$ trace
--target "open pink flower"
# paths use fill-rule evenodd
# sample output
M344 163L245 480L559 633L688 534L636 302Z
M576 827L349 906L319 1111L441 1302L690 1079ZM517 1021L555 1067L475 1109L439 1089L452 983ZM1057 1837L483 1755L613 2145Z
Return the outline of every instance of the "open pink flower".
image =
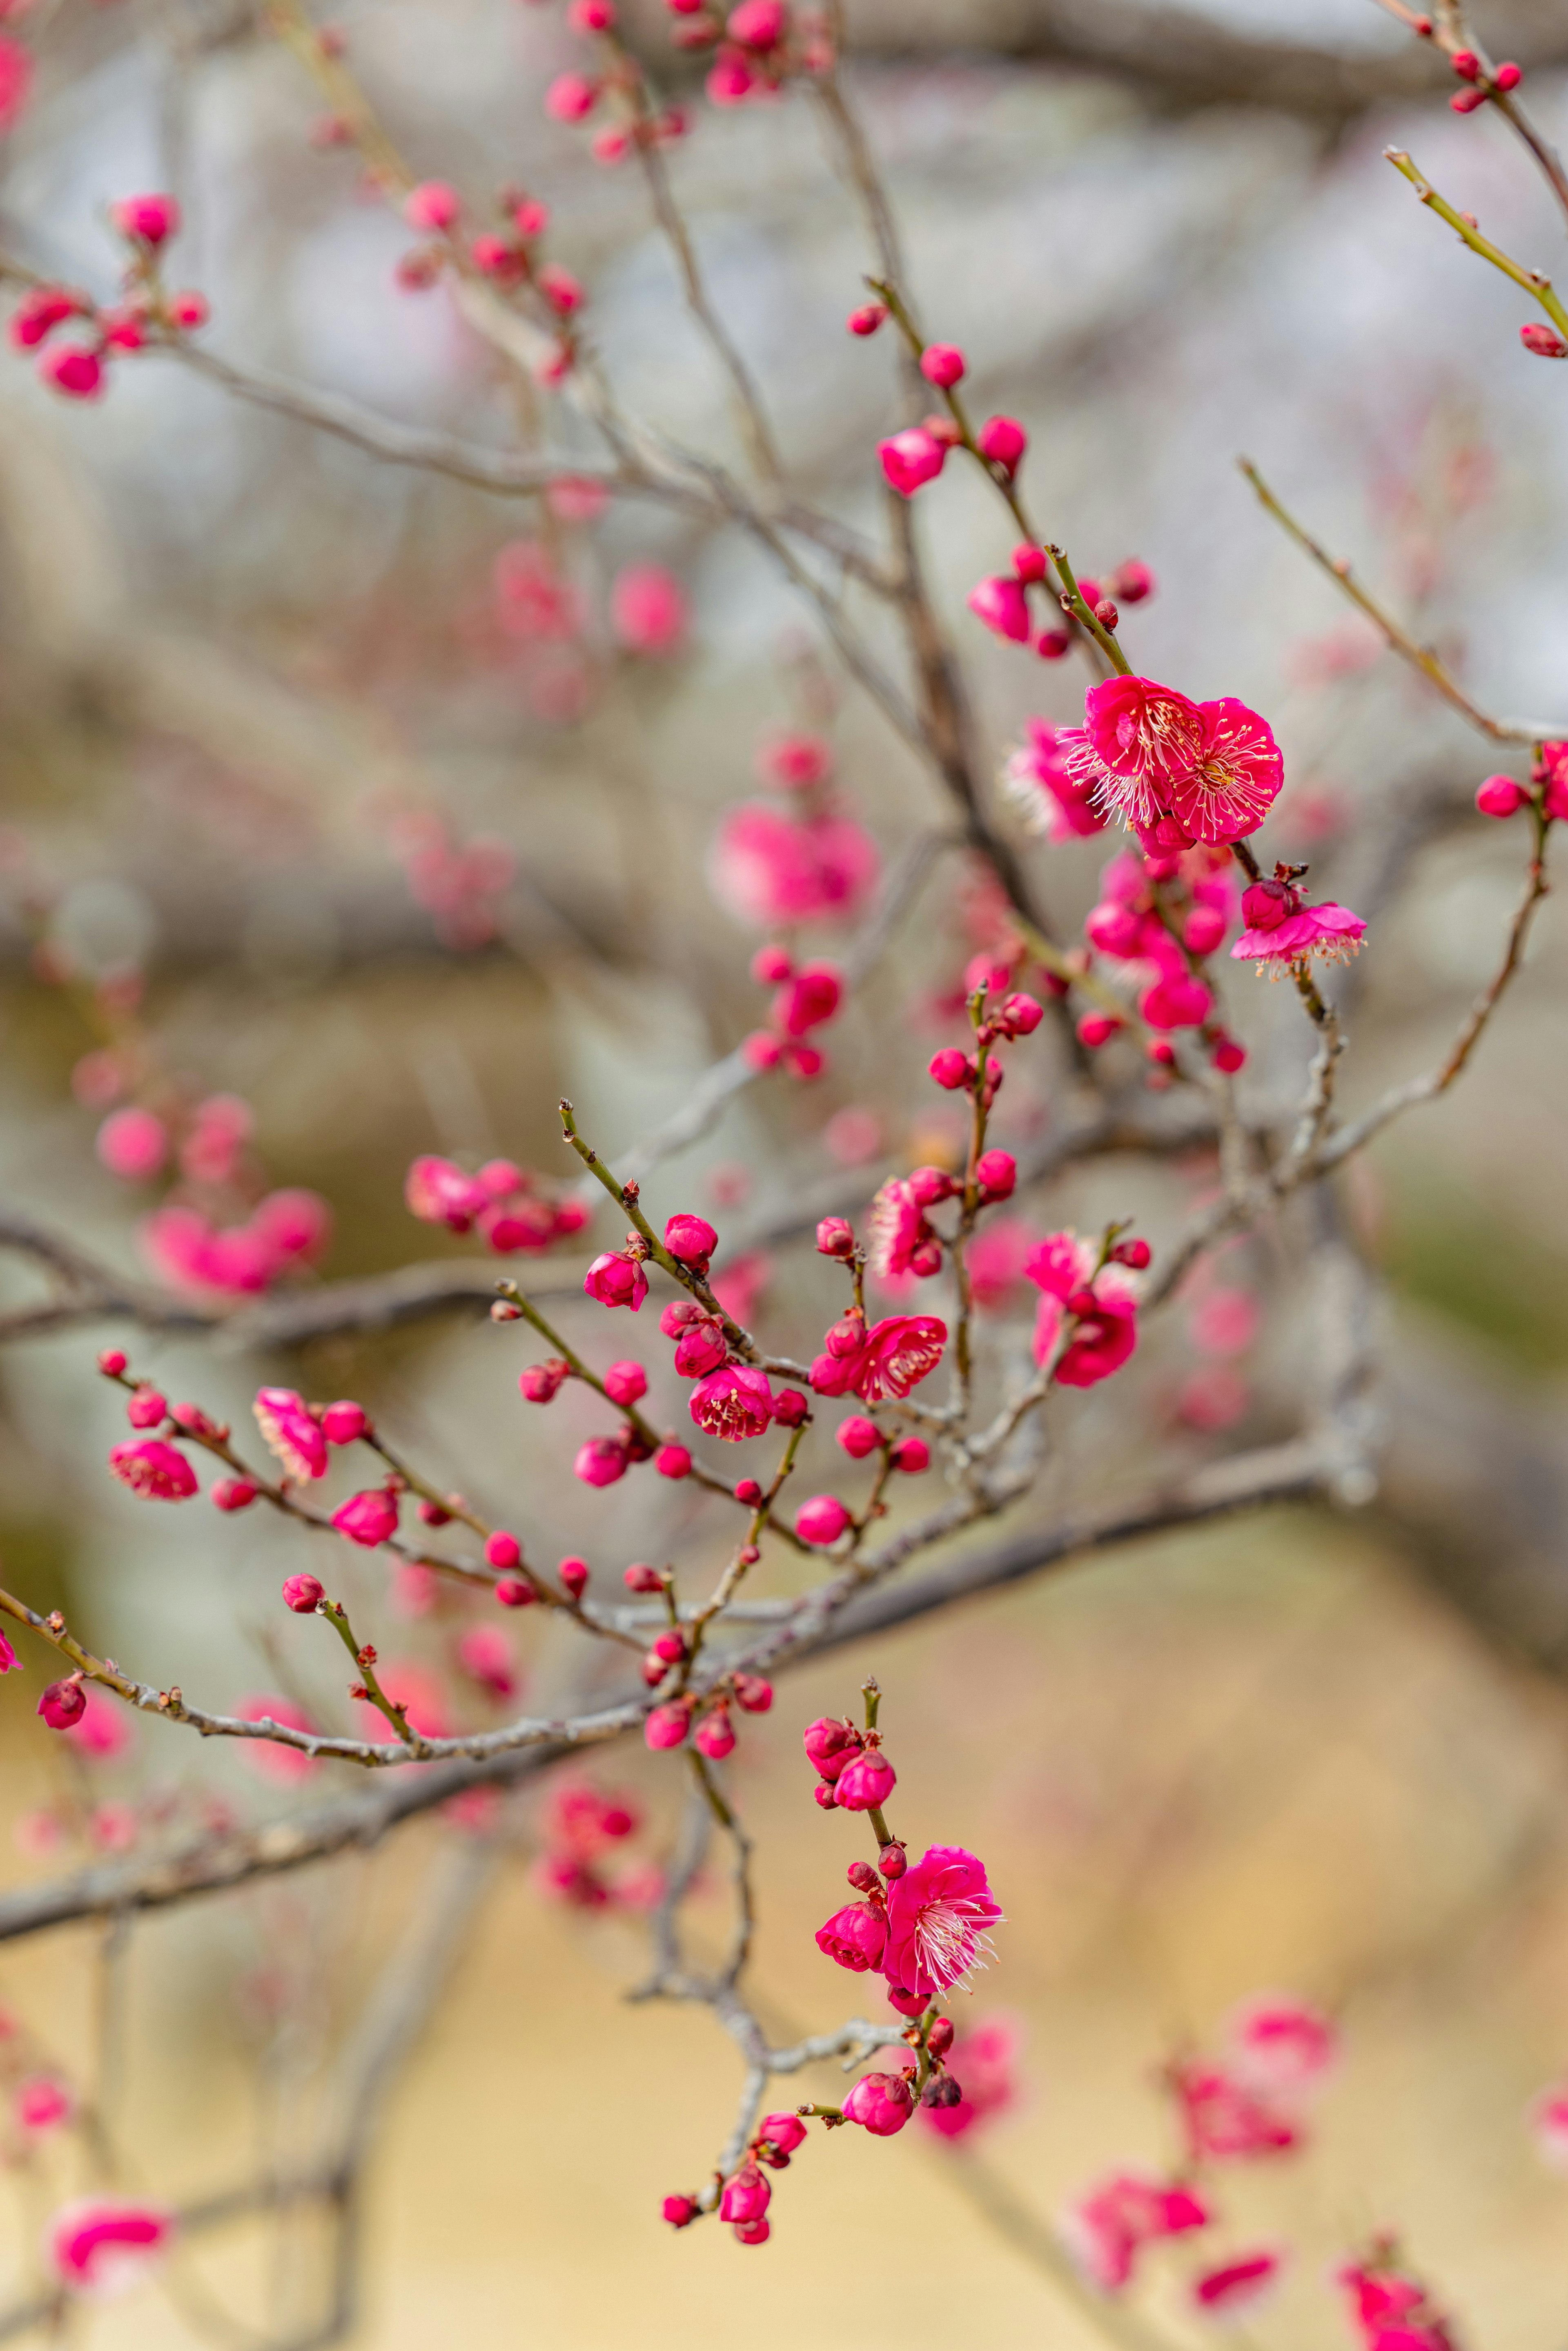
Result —
M279 1387L262 1387L255 1399L254 1411L262 1437L290 1479L303 1483L325 1476L328 1466L327 1441L298 1393Z
M1203 2062L1173 2066L1170 2078L1194 2158L1251 2158L1289 2152L1300 2145L1301 2131L1296 2120L1224 2068Z
M1272 928L1246 928L1231 949L1231 959L1255 961L1258 972L1277 979L1292 963L1315 958L1329 962L1346 962L1357 953L1365 933L1365 921L1333 901L1312 906L1300 905L1298 893L1292 893L1298 906Z
M51 2266L63 2285L94 2294L110 2294L134 2283L166 2250L174 2228L173 2218L155 2206L112 2198L94 2197L78 2199L57 2210L48 2227L47 2249Z
M933 1316L894 1316L883 1319L868 1330L864 1342L852 1360L852 1387L862 1401L874 1404L890 1396L903 1399L939 1365L947 1338L946 1323ZM815 1365L811 1384L817 1386Z
M733 810L723 823L709 859L709 882L717 899L744 921L764 930L807 922L847 923L854 919L875 888L880 873L880 855L871 836L851 818L828 812L800 819L762 803L747 802Z
M743 1364L727 1364L698 1382L690 1395L690 1412L694 1421L709 1434L729 1441L739 1441L762 1435L771 1422L774 1400L766 1373Z
M1286 1998L1260 1998L1246 2004L1229 2022L1227 2035L1234 2070L1244 2076L1249 2085L1263 2090L1290 2091L1317 2081L1333 2064L1336 2052L1336 2033L1329 2019L1304 2002Z
M1072 2205L1063 2217L1063 2234L1089 2279L1104 2292L1115 2293L1130 2283L1138 2253L1146 2244L1206 2227L1211 2215L1197 2193L1183 2186L1172 2186L1136 2173L1124 2172L1114 2175Z
M1261 717L1231 696L1199 705L1176 690L1145 678L1119 675L1087 690L1084 727L1061 732L1069 768L1078 784L1093 789L1099 806L1117 811L1130 826L1157 837L1145 847L1228 841L1255 831L1282 786L1282 761L1271 732ZM1157 831L1164 824L1171 833L1168 844Z
M922 2107L921 2122L945 2138L965 2137L975 2126L1012 2105L1017 2095L1017 2059L1022 2035L1017 2021L1000 2015L990 2017L977 2028L967 2029L956 2038L946 2063L946 2070L961 2086L962 2100L954 2106Z
M175 1447L158 1439L143 1439L118 1444L110 1450L109 1464L114 1475L142 1498L172 1500L188 1499L198 1491L198 1480L188 1460Z
M1088 837L1105 829L1107 816L1095 804L1096 780L1077 775L1071 768L1057 728L1042 717L1025 720L1025 739L1009 757L1002 772L1002 789L1019 810L1030 830L1055 842L1075 837Z
M1259 715L1232 696L1199 705L1204 723L1203 751L1190 773L1170 780L1166 808L1196 842L1227 843L1256 831L1278 796L1283 781L1282 758L1270 726Z
M1120 1369L1136 1349L1136 1278L1124 1267L1110 1265L1094 1274L1097 1249L1070 1229L1049 1236L1026 1259L1023 1274L1042 1291L1034 1340L1035 1361L1044 1364L1054 1348L1069 1312L1068 1301L1092 1299L1093 1304L1073 1309L1077 1326L1057 1365L1055 1378L1059 1384L1082 1387L1092 1385Z
M890 1980L911 1991L929 1996L950 1990L985 1961L990 1951L989 1928L1003 1922L1003 1914L991 1894L983 1863L963 1848L939 1846L931 1848L894 1884L888 1903L888 1935L884 1967Z
M933 1271L934 1267L915 1263L918 1253L931 1243L931 1230L924 1210L906 1179L894 1178L883 1185L874 1197L868 1219L867 1263L872 1272L882 1280L912 1271Z
M409 1165L403 1194L408 1209L420 1220L444 1226L454 1233L465 1233L491 1202L487 1188L455 1163L434 1154L418 1157Z
M13 1670L20 1671L24 1669L4 1628L0 1626L0 1677Z

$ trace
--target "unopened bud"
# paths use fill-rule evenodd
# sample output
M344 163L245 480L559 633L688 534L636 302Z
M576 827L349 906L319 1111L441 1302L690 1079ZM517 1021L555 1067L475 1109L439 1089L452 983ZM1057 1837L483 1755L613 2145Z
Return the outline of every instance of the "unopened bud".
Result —
M880 1891L880 1881L877 1874L869 1864L862 1861L855 1861L849 1865L846 1874L849 1884L857 1891L865 1894Z
M955 2027L950 2017L939 2016L932 2025L926 2038L926 2046L933 2058L942 2058L952 2046L955 2036Z
M1486 102L1486 93L1479 88L1469 87L1454 93L1449 100L1450 109L1457 113L1467 114L1475 110Z
M1494 88L1506 93L1517 88L1522 78L1521 68L1514 61L1505 61L1498 67L1493 77Z
M1568 357L1568 344L1552 329L1537 322L1531 322L1520 329L1520 339L1525 348L1535 355L1554 359Z
M629 1591L640 1593L653 1593L660 1592L664 1587L664 1577L651 1564L638 1562L627 1567L623 1573L623 1583Z
M1113 632L1119 624L1119 611L1116 603L1109 596L1103 596L1093 606L1094 615L1101 626Z
M891 1882L902 1877L907 1867L906 1851L900 1844L891 1843L880 1848L878 1865L883 1878Z
M315 1576L308 1573L300 1573L288 1577L282 1585L282 1594L288 1608L295 1613L303 1614L314 1613L324 1595L324 1587Z
M831 1258L846 1259L852 1255L855 1244L853 1230L850 1221L838 1216L821 1219L817 1226L816 1245L818 1252Z

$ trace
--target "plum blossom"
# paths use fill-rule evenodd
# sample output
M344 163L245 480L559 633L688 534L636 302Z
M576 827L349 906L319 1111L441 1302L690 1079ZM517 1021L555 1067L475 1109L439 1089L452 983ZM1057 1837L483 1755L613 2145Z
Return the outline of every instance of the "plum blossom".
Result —
M757 802L744 802L730 812L723 823L709 858L709 882L717 900L743 921L763 930L808 922L845 923L854 920L873 892L880 875L881 859L870 834L852 818L830 812L797 817Z
M1227 2316L1249 2308L1268 2294L1277 2282L1283 2264L1283 2255L1272 2250L1260 2249L1206 2268L1191 2282L1191 2299L1196 2309L1210 2317Z
M689 1407L693 1420L709 1434L729 1441L739 1441L764 1434L773 1417L774 1397L766 1374L744 1364L728 1364L700 1380L690 1394Z
M1139 1286L1134 1273L1113 1262L1096 1272L1097 1246L1069 1229L1049 1236L1030 1254L1023 1266L1023 1275L1041 1290L1034 1339L1035 1361L1047 1363L1070 1314L1075 1318L1072 1330L1053 1374L1059 1385L1088 1387L1119 1370L1136 1350L1136 1306Z
M1004 1914L991 1894L984 1864L962 1847L936 1846L894 1881L889 1898L885 1969L890 1980L909 1991L931 1996L950 1991L977 1967L984 1965L991 1949L988 1929L1004 1921Z
M1248 2002L1230 2021L1226 2035L1234 2071L1245 2076L1249 2085L1267 2091L1288 2092L1316 2083L1333 2064L1336 2052L1336 2035L1333 2023L1318 2011L1294 1999L1263 1997Z
M1258 972L1276 980L1293 963L1314 959L1335 963L1348 961L1358 952L1365 934L1365 923L1352 911L1332 901L1307 907L1297 891L1289 892L1289 910L1267 927L1259 925L1249 905L1243 908L1249 924L1230 950L1231 959L1254 962ZM1251 900L1255 893L1249 890L1245 898Z
M160 1439L144 1439L119 1444L110 1449L109 1465L114 1475L142 1498L172 1500L187 1499L198 1491L198 1480L187 1458L174 1447Z
M13 1646L3 1627L0 1627L0 1677L13 1670L19 1671L24 1670Z
M864 1902L843 1907L818 1930L815 1938L820 1949L840 1966L855 1972L880 1971L887 1937L886 1909Z
M1159 845L1179 848L1196 841L1228 842L1257 830L1282 784L1282 761L1271 732L1263 719L1231 696L1199 705L1176 690L1138 676L1116 676L1087 690L1084 727L1061 731L1068 768L1079 785L1092 789L1098 806L1117 812L1131 828L1151 831L1167 823L1172 837Z
M1204 2063L1175 2064L1169 2076L1194 2158L1251 2158L1290 2152L1301 2143L1301 2130L1295 2118L1223 2067Z
M861 2076L845 2099L842 2110L847 2120L859 2124L874 2136L894 2136L904 2127L915 2110L912 2086L905 2076L877 2073Z
M257 1392L253 1409L264 1441L280 1462L287 1476L300 1483L325 1477L328 1466L327 1442L318 1423L298 1392L279 1387L264 1387Z
M603 1252L593 1259L583 1280L584 1293L608 1308L625 1307L636 1313L648 1294L648 1282L641 1261L624 1253Z
M1088 837L1105 829L1107 816L1095 803L1096 784L1077 776L1069 764L1058 728L1041 717L1025 720L1025 738L1009 757L1002 772L1002 789L1021 813L1028 827L1054 843L1075 837Z
M1131 2171L1115 2174L1080 2199L1063 2216L1063 2235L1088 2278L1103 2292L1117 2293L1130 2283L1139 2253L1147 2244L1207 2227L1211 2213L1197 2191L1182 2184L1167 2184Z

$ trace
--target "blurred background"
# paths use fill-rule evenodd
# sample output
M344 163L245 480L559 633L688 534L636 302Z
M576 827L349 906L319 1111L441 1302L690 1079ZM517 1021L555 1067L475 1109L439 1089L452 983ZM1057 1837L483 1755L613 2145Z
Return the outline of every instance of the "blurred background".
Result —
M1568 2066L1568 937L1548 904L1517 990L1464 1084L1347 1177L1344 1206L1379 1280L1381 1489L1357 1512L1295 1510L1139 1545L853 1651L782 1684L733 1767L760 1844L757 2006L782 2038L836 2023L858 2004L810 1938L855 1847L815 1810L798 1741L870 1668L886 1690L904 1823L987 1855L1009 1922L974 2027L1016 2035L1012 2099L953 2144L815 2142L779 2177L766 2252L713 2227L675 2237L658 2200L704 2179L731 2116L739 2066L712 2019L639 2005L648 1874L669 1859L680 1816L658 1759L619 1750L583 1767L640 1817L614 1860L615 1899L575 1907L548 1878L559 1792L520 1790L495 1816L413 1826L371 1854L132 1924L0 1943L12 2078L39 2065L72 2084L89 2124L50 2135L0 2128L0 2331L37 2293L36 2247L65 2196L111 2178L172 2204L198 2201L329 2142L358 2050L370 2068L352 2305L332 2304L329 2231L304 2206L195 2232L172 2267L125 2300L57 2323L102 2346L349 2343L379 2351L504 2325L543 2345L681 2342L738 2320L758 2346L815 2340L893 2351L983 2325L1000 2339L1103 2340L1022 2241L996 2225L1015 2202L1039 2226L1099 2174L1169 2157L1163 2060L1259 1989L1324 2004L1345 2035L1300 2160L1258 2168L1228 2198L1237 2243L1289 2242L1280 2296L1249 2323L1287 2351L1351 2341L1332 2265L1372 2230L1397 2231L1455 2315L1457 2341L1561 2351L1564 2186L1542 2164L1529 2102ZM250 1305L212 1332L36 1311L50 1292L36 1251L0 1256L0 1560L5 1582L131 1670L218 1708L277 1695L348 1727L332 1660L287 1619L280 1576L319 1559L296 1531L142 1505L104 1475L123 1428L98 1348L247 1426L259 1379L358 1396L422 1466L613 1583L631 1558L676 1558L700 1589L727 1531L675 1488L574 1486L572 1453L603 1426L570 1390L548 1414L515 1385L536 1350L484 1319L497 1268L475 1242L433 1237L402 1203L415 1154L508 1155L565 1186L556 1099L612 1155L659 1123L764 1016L760 935L716 854L774 735L823 731L837 805L903 895L812 1083L730 1084L717 1118L650 1180L660 1216L691 1206L720 1225L738 1296L788 1353L837 1310L828 1271L790 1236L951 1142L920 1072L955 1029L986 891L954 858L909 854L949 820L763 551L705 522L632 500L600 514L506 497L363 454L158 354L118 360L102 402L68 404L21 356L0 362L0 1202L124 1281L166 1283L145 1219L184 1194L169 1175L118 1177L94 1150L113 1092L96 1055L139 1055L146 1086L244 1099L254 1197L305 1186L331 1206L315 1270L284 1292L444 1262L475 1301L398 1325L284 1343ZM1311 528L1438 645L1483 705L1533 717L1566 709L1563 384L1519 349L1517 291L1464 252L1381 160L1400 145L1505 247L1553 268L1561 233L1546 191L1490 115L1461 120L1448 83L1371 0L1173 9L1079 0L860 0L849 86L885 168L932 331L968 352L977 402L1023 419L1031 498L1082 569L1152 568L1157 592L1128 622L1139 666L1198 695L1235 694L1269 714L1288 757L1271 846L1373 922L1369 952L1339 982L1352 1028L1354 1105L1439 1051L1486 976L1520 885L1518 829L1471 811L1489 747L1381 654L1375 639L1262 516L1234 469L1251 456ZM440 286L397 275L411 233L319 131L320 101L247 9L43 0L8 31L36 64L31 100L0 143L0 247L28 268L113 294L108 204L144 187L178 193L170 284L200 287L214 317L199 340L259 370L479 444L537 429ZM588 287L589 332L625 405L686 445L742 463L724 392L629 170L592 161L541 98L582 61L555 10L508 0L371 0L340 12L353 66L418 174L452 180L480 212L509 183L549 204L551 252ZM793 482L822 509L873 533L895 378L886 343L845 336L868 261L814 113L800 94L717 110L668 45L662 9L632 14L632 37L694 114L673 177L720 309L763 385ZM1290 1231L1232 1248L1150 1329L1136 1366L1073 1401L1038 1516L1114 1490L1137 1444L1176 1471L1294 1426L1315 1333L1294 1290ZM42 1651L0 1685L0 1881L28 1882L363 1783L332 1764L307 1783L165 1725L47 1738L33 1719ZM511 1624L488 1682L462 1657L467 1616L369 1558L332 1568L434 1726L591 1697L594 1669L554 1626ZM1006 561L997 512L974 484L946 476L921 496L935 589L974 687L989 765L1031 717L1073 718L1081 683L986 635L963 600ZM1091 1159L1019 1203L1016 1229L1135 1216L1157 1249L1213 1178L1201 1148L1154 1165ZM1559 10L1500 5L1479 28L1562 135L1568 37ZM1071 1121L1075 1079L1021 1052L1003 1139L1044 1152ZM1071 935L1109 843L1044 847L1011 830L1060 935ZM1257 1083L1302 1053L1275 992L1234 984ZM599 1311L574 1300L581 1243L523 1271L597 1347ZM996 1273L998 1354L1023 1346L1028 1311L1005 1264ZM1147 2289L1173 2343L1200 2340L1179 2277ZM586 425L550 411L549 447L601 455ZM695 1938L724 1935L724 1883L704 1889ZM810 929L812 949L842 955L865 924ZM432 1997L396 2015L401 1951Z

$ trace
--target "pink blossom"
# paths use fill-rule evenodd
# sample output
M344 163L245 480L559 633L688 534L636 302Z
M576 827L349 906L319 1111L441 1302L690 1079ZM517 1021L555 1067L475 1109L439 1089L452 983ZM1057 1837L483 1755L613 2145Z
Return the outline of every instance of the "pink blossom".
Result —
M331 1525L350 1541L364 1548L377 1548L395 1534L400 1518L397 1497L383 1487L358 1492L338 1506L331 1515Z
M1013 2105L1017 2095L1016 2066L1021 2038L1021 2028L1010 2018L996 2016L957 2037L944 2063L946 2073L961 2086L962 2100L955 2105L921 2108L922 2123L948 2139L965 2136L976 2126Z
M450 184L438 181L430 181L414 185L403 199L403 217L410 226L421 231L441 232L451 228L458 219L462 208L460 196Z
M481 1184L451 1161L432 1154L415 1159L409 1168L404 1186L405 1205L422 1221L441 1225L455 1233L466 1232L489 1202L489 1195Z
M809 1725L803 1735L805 1752L821 1780L834 1782L861 1746L860 1738L851 1725L840 1719L822 1718Z
M753 2162L747 2161L724 2184L719 2207L719 2217L727 2222L755 2222L763 2217L771 2197L771 2185L761 2169Z
M947 445L920 425L906 429L877 444L877 455L885 477L891 487L906 498L942 471L947 455Z
M139 1495L147 1499L179 1500L190 1498L199 1489L196 1476L186 1458L174 1447L158 1438L121 1442L110 1449L109 1465L114 1475Z
M846 1811L867 1812L880 1809L889 1799L896 1783L896 1773L888 1757L879 1749L865 1746L848 1759L833 1783L838 1804Z
M1010 475L1015 471L1027 448L1028 437L1023 426L1014 418L999 415L988 419L976 434L976 444L983 456Z
M611 1401L622 1408L635 1405L647 1392L647 1375L642 1364L633 1361L621 1361L610 1365L603 1375L605 1392Z
M831 1494L811 1497L800 1506L796 1518L796 1531L802 1541L816 1547L825 1547L838 1541L851 1524L850 1513L839 1499Z
M723 823L709 859L709 882L717 899L743 920L763 930L807 922L845 923L853 920L877 886L881 860L872 837L852 818L828 813L797 819L759 802L746 802L732 810Z
M1199 705L1204 721L1203 752L1190 774L1170 783L1168 804L1170 811L1196 841L1220 843L1255 831L1279 794L1283 781L1282 759L1271 730L1260 716L1232 696Z
M972 1238L966 1251L966 1265L975 1304L987 1310L1005 1306L1022 1279L1031 1243L1028 1228L1020 1219L1005 1217L986 1223Z
M175 2226L172 2216L151 2205L105 2196L80 2199L57 2210L48 2225L47 2246L50 2264L63 2285L93 2294L109 2295L132 2284L166 2252Z
M150 1110L132 1104L108 1115L99 1129L94 1147L100 1163L111 1173L126 1182L145 1182L157 1175L166 1160L170 1137L165 1123Z
M907 2076L875 2072L859 2078L843 2102L845 2118L862 2126L876 2137L894 2136L905 2126L914 2110L913 2090Z
M827 781L832 771L832 747L821 736L798 731L769 737L759 745L755 759L758 780L789 789L806 789Z
M772 1417L774 1400L766 1374L745 1364L728 1364L702 1379L692 1391L688 1405L693 1420L709 1434L729 1441L739 1441L764 1434Z
M684 1698L670 1701L653 1709L644 1725L645 1744L655 1750L672 1749L684 1743L690 1727L693 1701Z
M1064 2235L1090 2280L1105 2292L1117 2292L1130 2282L1138 2252L1149 2242L1206 2227L1211 2215L1197 2193L1186 2187L1170 2187L1134 2172L1117 2173L1069 2209L1064 2218Z
M109 213L113 226L122 235L155 247L179 233L182 214L177 200L170 194L146 194L120 200L110 204Z
M72 1728L85 1709L86 1697L79 1677L74 1676L46 1686L35 1711L52 1730L64 1731Z
M983 1863L961 1847L931 1847L894 1882L889 1897L886 1970L891 1980L913 1992L930 1996L951 1990L985 1961L991 1949L988 1928L1003 1921L1003 1914L991 1894Z
M706 1219L689 1213L679 1213L667 1219L664 1231L664 1244L671 1255L685 1265L700 1264L709 1258L717 1245L716 1230Z
M687 605L680 583L669 570L655 562L628 565L616 577L611 594L611 619L618 640L630 651L645 655L661 656L675 651L687 625Z
M1115 810L1130 826L1151 830L1172 818L1179 839L1225 842L1255 831L1281 789L1283 764L1266 722L1230 696L1199 705L1177 691L1144 677L1118 675L1087 690L1084 728L1062 731L1069 766L1077 781L1096 790L1099 806Z
M24 1669L4 1628L0 1625L0 1677L13 1670L20 1671Z
M1142 993L1138 1006L1140 1016L1151 1027L1165 1033L1181 1028L1200 1028L1213 1010L1215 1000L1211 990L1192 974L1185 972L1164 975Z
M105 371L99 352L78 345L55 345L41 354L37 370L41 381L65 397L85 400L97 399L105 388ZM8 45L0 37L0 58ZM5 92L0 86L0 104Z
M11 130L26 108L32 89L33 63L31 54L23 45L0 36L0 135Z
M948 1335L945 1322L933 1316L894 1316L883 1319L870 1328L855 1358L850 1384L862 1401L873 1404L890 1397L904 1398L939 1365ZM816 1369L813 1365L812 1385L816 1387Z
M718 1368L727 1356L727 1343L722 1325L712 1316L695 1315L680 1332L674 1356L674 1368L680 1377L690 1380L698 1379Z
M600 84L583 74L570 72L557 77L547 90L545 101L547 112L559 122L570 123L583 120L599 101Z
M1276 2283L1283 2263L1283 2255L1274 2251L1262 2250L1238 2256L1199 2273L1191 2284L1191 2297L1196 2307L1207 2316L1228 2316L1263 2299Z
M26 2077L17 2085L13 2109L18 2125L26 2133L42 2134L70 2119L75 2103L67 2086L51 2075L38 2074Z
M771 1008L773 1019L779 1031L788 1038L800 1038L831 1020L840 1009L843 994L843 978L838 966L825 962L806 965L793 972L776 995Z
M1027 643L1030 634L1029 604L1025 588L1014 576L996 576L983 579L970 592L967 600L969 610L991 631L1009 642Z
M638 1312L647 1294L648 1282L641 1262L623 1253L604 1252L592 1261L583 1280L584 1293L608 1308L624 1307Z
M272 1253L277 1271L296 1263L313 1263L325 1252L332 1233L332 1210L319 1194L306 1187L291 1186L270 1192L258 1201L249 1218L249 1231Z
M1026 719L1024 741L1010 754L1002 772L1002 789L1022 813L1030 829L1054 842L1075 837L1087 837L1104 829L1108 818L1093 802L1096 787L1092 778L1082 778L1071 768L1057 728L1043 718Z
M253 1409L264 1440L278 1460L287 1477L300 1483L323 1478L328 1468L327 1443L322 1431L298 1392L279 1387L264 1387L257 1392Z
M1049 1236L1027 1258L1022 1272L1042 1291L1033 1343L1036 1362L1047 1362L1069 1317L1069 1300L1085 1300L1082 1311L1074 1307L1075 1329L1057 1364L1054 1377L1061 1385L1087 1387L1112 1374L1129 1360L1137 1344L1136 1318L1137 1282L1131 1273L1113 1262L1095 1275L1095 1246L1069 1229Z
M1296 2121L1227 2069L1201 2062L1173 2066L1170 2076L1194 2158L1249 2158L1289 2152L1300 2143L1301 2133Z
M319 1425L323 1436L329 1445L341 1446L355 1441L366 1435L371 1426L363 1407L355 1401L341 1399L328 1405L322 1413Z
M619 1438L600 1437L588 1439L580 1448L573 1460L573 1474L582 1482L597 1489L602 1489L619 1481L631 1465L625 1444Z
M1245 929L1230 951L1232 959L1255 961L1258 971L1275 978L1293 962L1319 958L1328 962L1348 961L1358 951L1365 933L1365 923L1349 910L1331 901L1313 906L1300 905L1270 929Z
M283 1784L297 1783L313 1776L319 1768L316 1759L303 1750L259 1738L241 1742L247 1761L263 1775ZM234 1710L241 1719L255 1723L269 1720L279 1728L309 1733L319 1729L309 1716L285 1696L258 1693L240 1700Z
M886 1941L887 1925L885 1910L863 1902L842 1907L818 1930L815 1938L820 1949L841 1967L854 1972L879 1971Z
M873 1201L868 1219L867 1264L873 1275L883 1280L914 1271L935 1271L935 1267L915 1263L919 1253L930 1246L933 1237L924 1210L906 1179L891 1179L881 1186Z

